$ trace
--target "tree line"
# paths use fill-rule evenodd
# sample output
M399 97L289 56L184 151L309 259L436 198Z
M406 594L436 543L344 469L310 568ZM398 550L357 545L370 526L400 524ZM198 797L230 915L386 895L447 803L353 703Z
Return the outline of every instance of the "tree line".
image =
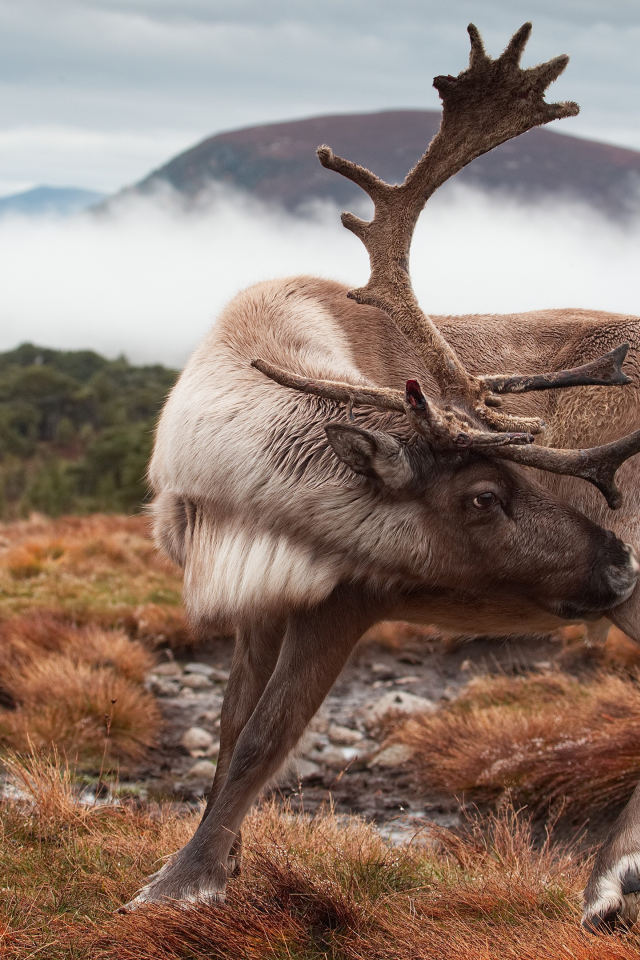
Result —
M179 374L161 365L134 366L123 357L111 361L92 351L58 351L27 343L0 355L0 518L9 519L24 516L35 510L51 515L100 511L129 513L137 511L148 495L145 473L152 447L155 422L164 401Z

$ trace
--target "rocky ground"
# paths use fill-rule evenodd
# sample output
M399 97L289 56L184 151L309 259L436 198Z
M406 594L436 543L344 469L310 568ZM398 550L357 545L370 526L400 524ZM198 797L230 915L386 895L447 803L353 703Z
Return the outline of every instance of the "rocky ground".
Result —
M426 794L413 783L406 746L385 746L381 719L390 711L435 710L440 701L453 699L473 674L489 672L518 673L529 669L548 670L561 646L552 638L528 637L498 640L488 638L452 643L436 637L406 638L400 651L369 641L358 647L315 718L288 770L281 777L275 795L289 798L294 805L313 813L321 803L331 800L339 813L359 813L377 822L387 834L405 836L426 818L444 825L455 825L460 817L460 803L454 798ZM134 772L146 795L171 797L182 802L195 803L206 794L214 772L219 743L219 719L232 653L232 641L221 641L190 655L190 660L164 659L148 677L147 684L158 698L166 722L160 742L144 766Z

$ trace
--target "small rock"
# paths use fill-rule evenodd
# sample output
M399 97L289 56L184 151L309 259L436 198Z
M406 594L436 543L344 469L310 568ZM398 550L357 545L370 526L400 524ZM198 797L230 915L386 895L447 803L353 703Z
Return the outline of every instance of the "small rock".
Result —
M184 667L184 672L188 674L200 674L207 677L214 671L214 668L206 664L198 662L189 662Z
M213 737L208 731L201 727L193 726L188 729L183 735L181 742L184 747L189 751L200 750L206 750L211 746L214 741Z
M386 664L379 662L372 663L370 668L372 673L377 674L382 674L388 672L389 668Z
M376 662L371 665L371 671L378 679L385 680L394 679L396 675L392 667L386 664L380 662Z
M205 677L212 681L226 683L229 679L229 673L225 671L207 664L198 662L190 662L185 665L184 670L186 674L195 675L200 675Z
M214 741L210 746L204 749L194 750L190 751L191 756L195 758L217 758L220 751L220 741Z
M174 783L173 788L174 795L180 800L187 802L199 801L203 799L209 787L197 782L190 784L179 781Z
M181 678L182 687L187 687L193 690L208 689L212 687L211 681L206 677L200 674L197 673L193 674L187 674Z
M214 728L220 727L220 712L213 710L206 710L199 714L197 719L202 722Z
M301 758L295 758L292 764L291 774L294 779L304 780L308 780L320 777L322 772L320 767L317 763Z
M355 745L341 747L329 744L323 750L314 751L309 758L325 767L341 770L347 768L354 770L364 769L369 758L374 752L379 750L379 744L369 739L364 739Z
M409 675L404 677L400 678L395 681L397 685L405 685L412 684L418 682L420 678L413 675Z
M436 704L430 699L417 696L402 690L391 690L372 705L365 707L362 712L364 723L367 728L375 727L383 719L385 715L391 712L397 712L408 715L413 713L426 712L433 713L436 709Z
M328 746L328 738L322 735L314 733L308 730L304 735L298 745L297 751L299 756L308 757L315 754Z
M203 759L197 762L190 770L187 775L189 779L211 779L215 775L216 765L211 760Z
M356 730L344 726L336 725L331 725L328 729L328 737L334 744L350 746L359 742L363 739L363 734Z
M345 750L335 746L330 745L320 752L316 754L318 761L322 764L334 768L342 769L349 764L353 757L347 756L347 752L352 753L355 751L349 750Z
M465 659L460 665L460 672L468 672L472 670L473 665L471 660Z
M229 672L218 668L212 668L212 671L209 675L210 679L217 682L223 683L227 683L229 679Z
M412 750L405 744L393 744L386 747L369 762L369 767L392 768L401 766L411 759L412 755Z
M312 720L308 728L311 732L321 734L326 734L330 724L324 709L322 707L321 709Z
M156 696L163 697L170 697L177 696L180 690L180 684L176 680L170 679L166 679L159 677L151 677L147 685L147 689Z
M179 664L173 660L168 662L159 664L153 668L152 673L159 676L168 677L178 677L182 675L182 670Z

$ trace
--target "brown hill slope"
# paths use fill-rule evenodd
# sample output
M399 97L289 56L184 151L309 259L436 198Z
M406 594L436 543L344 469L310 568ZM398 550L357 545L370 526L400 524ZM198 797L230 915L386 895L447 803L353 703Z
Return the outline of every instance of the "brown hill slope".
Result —
M318 144L327 143L338 153L365 165L389 182L401 182L438 129L440 115L437 111L397 110L371 114L328 116L247 128L210 137L171 160L131 189L137 193L148 193L166 182L191 200L202 200L212 182L222 182L291 211L301 211L313 200L329 200L345 207L363 198L361 192L349 182L320 166L314 153ZM623 218L640 209L640 152L607 145L537 128L477 159L457 176L455 181L487 191L501 191L527 201L561 196L587 203L615 218Z

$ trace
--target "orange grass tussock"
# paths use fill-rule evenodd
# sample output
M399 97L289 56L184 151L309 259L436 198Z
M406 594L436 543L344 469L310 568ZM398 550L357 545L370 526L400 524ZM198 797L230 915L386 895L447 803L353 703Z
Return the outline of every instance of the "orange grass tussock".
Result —
M55 746L81 763L95 766L104 752L106 715L110 715L109 754L112 761L139 759L156 738L160 725L160 712L154 699L142 686L146 674L153 664L153 656L140 642L130 640L123 631L107 631L94 627L74 627L53 616L8 619L0 628L0 680L4 705L14 708L0 710L0 743L17 750L24 750L30 742L40 749L50 750Z
M140 687L104 668L93 668L86 664L79 664L70 670L67 657L51 657L37 662L19 676L12 687L19 707L0 719L0 735L5 744L22 750L30 740L39 749L49 750L56 746L79 762L95 767L99 762L104 750L106 716L110 717L109 744L110 760L127 759L137 761L154 741L160 726L160 713L152 696Z
M399 725L389 739L406 744L412 749L414 774L424 786L476 800L495 800L508 791L535 810L559 804L572 813L587 815L628 799L640 778L640 684L637 676L620 676L600 673L583 682L561 672L523 677L480 677L471 681L457 700L430 715L416 715Z
M55 521L40 517L0 526L0 747L24 751L30 742L39 749L51 750L54 745L85 768L99 767L105 744L106 716L110 717L109 762L138 760L156 739L160 725L160 712L154 698L143 688L144 678L154 664L153 648L161 644L179 646L191 642L180 603L181 572L160 559L151 539L148 518L92 515L88 517L65 517Z
M8 960L40 955L50 960L228 960L335 958L341 960L471 960L508 957L517 960L640 960L640 938L635 934L594 938L579 927L580 894L590 865L570 848L548 842L535 846L528 821L508 807L487 821L471 821L465 834L432 827L402 846L390 846L370 823L337 816L326 807L312 817L264 804L251 812L244 829L245 853L242 876L230 880L226 904L185 910L169 905L144 908L128 916L114 916L113 911L193 832L200 814L176 817L168 807L78 806L68 768L33 755L27 761L12 758L11 775L26 797L21 804L1 804L0 821L3 832L3 897L0 901L0 955Z

